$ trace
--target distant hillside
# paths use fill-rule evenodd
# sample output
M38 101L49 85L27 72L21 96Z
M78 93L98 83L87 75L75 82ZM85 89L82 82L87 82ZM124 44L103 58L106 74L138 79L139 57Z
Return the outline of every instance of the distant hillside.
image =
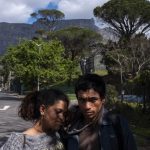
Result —
M6 50L9 46L17 44L21 39L33 39L31 38L35 36L35 31L42 28L41 24L40 24L37 22L32 24L14 23L0 23L0 54L6 53L5 52ZM64 20L58 21L55 27L55 30L60 30L58 29L66 28L72 26L82 27L85 28L89 28L93 30L98 30L98 28L99 27L95 26L94 21L93 19L75 19L73 20Z

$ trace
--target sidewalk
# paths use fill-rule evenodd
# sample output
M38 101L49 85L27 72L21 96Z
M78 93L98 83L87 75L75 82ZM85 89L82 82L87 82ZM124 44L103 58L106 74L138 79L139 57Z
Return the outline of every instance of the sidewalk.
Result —
M0 93L9 95L10 96L16 98L21 99L25 97L25 95L19 95L18 93L5 91L0 91Z
M9 95L16 98L21 99L25 97L25 95L20 95L17 93L10 93Z

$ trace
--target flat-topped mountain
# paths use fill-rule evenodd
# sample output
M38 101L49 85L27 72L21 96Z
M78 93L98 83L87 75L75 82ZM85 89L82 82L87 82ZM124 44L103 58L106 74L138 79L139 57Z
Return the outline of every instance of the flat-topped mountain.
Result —
M31 39L36 35L35 32L36 31L40 29L42 29L42 25L40 23L36 22L32 24L18 23L0 23L0 54L4 54L8 47L12 45L18 44L22 39ZM87 28L94 30L100 33L105 37L110 36L107 32L107 30L106 29L102 30L104 29L99 30L97 26L95 24L94 19L74 19L70 20L61 20L57 22L54 29L57 30L73 26Z

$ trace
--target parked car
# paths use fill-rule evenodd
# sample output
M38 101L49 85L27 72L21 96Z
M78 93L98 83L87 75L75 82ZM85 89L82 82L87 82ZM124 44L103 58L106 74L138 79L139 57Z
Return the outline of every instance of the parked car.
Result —
M143 102L143 97L142 96L132 95L123 95L123 99L126 101L133 102ZM119 96L119 99L121 99L121 96Z

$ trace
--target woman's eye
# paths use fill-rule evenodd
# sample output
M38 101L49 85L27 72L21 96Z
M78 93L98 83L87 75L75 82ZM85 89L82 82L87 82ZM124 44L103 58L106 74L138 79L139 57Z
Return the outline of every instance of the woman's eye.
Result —
M63 112L63 110L59 109L57 110L56 111L57 115L58 114Z

